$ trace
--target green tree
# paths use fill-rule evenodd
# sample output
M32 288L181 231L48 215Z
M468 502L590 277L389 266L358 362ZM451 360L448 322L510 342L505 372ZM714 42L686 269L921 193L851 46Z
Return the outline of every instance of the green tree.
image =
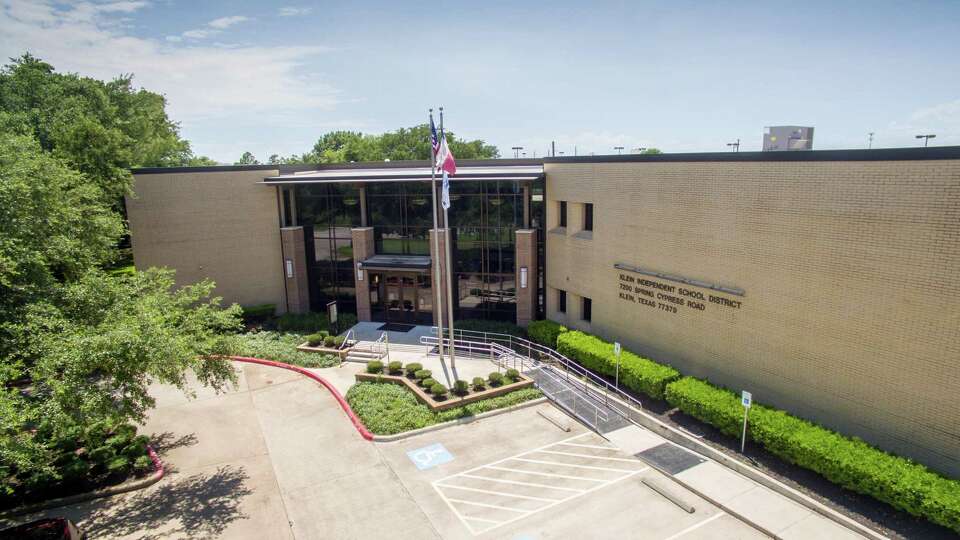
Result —
M251 152L247 151L248 152L244 152L240 159L234 164L238 165L259 165L260 163Z
M660 154L664 153L660 149L653 147L643 149L640 153L640 154L644 154L651 155Z
M188 142L180 138L178 125L170 120L165 111L165 98L161 95L133 87L132 75L124 75L107 82L72 74L57 73L51 65L29 54L25 54L0 69L0 110L5 113L0 124L3 129L33 136L44 150L51 152L98 184L106 198L113 203L129 192L132 185L130 168L142 166L166 166L187 164L194 157Z

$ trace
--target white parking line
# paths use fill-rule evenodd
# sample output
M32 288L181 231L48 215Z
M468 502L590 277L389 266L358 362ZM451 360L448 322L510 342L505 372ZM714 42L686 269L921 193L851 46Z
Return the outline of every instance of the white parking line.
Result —
M726 514L721 511L716 514L679 532L663 540L674 540L688 533L693 531L710 522L721 517Z
M593 470L597 470L615 472L622 472L627 473L632 472L632 469L624 469L603 467L580 465L551 461L539 460L524 458L511 458L512 460L517 461L544 464L578 468Z
M545 453L550 454L563 455L593 459L627 462L634 463L639 463L636 459L619 458L611 457L595 456L587 454L582 454L576 453L545 450L540 450L536 453Z
M489 463L432 482L437 493L471 533L476 535L507 524L639 474L651 469L638 460L622 458L596 456L560 451L567 447L579 447L619 451L614 447L574 443L570 442L593 434L589 432ZM640 469L630 469L573 464L527 457L537 453L563 455L604 462L613 461L635 463ZM473 497L498 496L517 499L518 505L523 499L545 503L537 508L525 509L469 500L469 493L478 493ZM461 512L457 505L464 505L512 512L518 515L508 519L499 520L488 517L472 517ZM570 474L550 473L511 467L509 461L559 467L571 468ZM482 470L495 471L516 475L533 475L544 479L542 483L490 477L477 473ZM461 477L503 484L503 488L486 489L457 485L454 480ZM578 470L585 474L592 470L620 473L611 478L603 479L581 476ZM551 485L554 481L562 484L567 480L594 482L589 488L570 487L566 485ZM529 495L529 490L522 494L512 492L512 486L532 488L535 495ZM555 492L538 493L537 488L545 490L559 490L567 493L561 495Z
M468 478L480 479L495 482L519 485L534 487L549 488L547 489L579 492L587 491L583 489L552 486L547 484L543 484L526 482L509 480L469 474L461 474L461 476Z

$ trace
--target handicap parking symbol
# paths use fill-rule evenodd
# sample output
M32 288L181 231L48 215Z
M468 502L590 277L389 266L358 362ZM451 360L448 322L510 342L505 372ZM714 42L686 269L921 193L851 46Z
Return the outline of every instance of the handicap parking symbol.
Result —
M452 461L453 457L445 447L440 443L436 443L428 446L407 452L409 459L416 465L419 470L426 470L448 462Z

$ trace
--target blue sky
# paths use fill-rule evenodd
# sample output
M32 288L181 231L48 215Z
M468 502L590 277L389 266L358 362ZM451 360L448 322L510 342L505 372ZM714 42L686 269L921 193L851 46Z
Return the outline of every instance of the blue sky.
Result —
M11 57L28 50L62 69L104 78L131 71L140 85L168 96L169 110L197 152L230 163L247 149L260 158L307 151L319 135L334 128L375 133L423 122L429 106L445 105L448 126L462 136L484 138L511 156L510 146L524 146L528 156L544 154L553 139L564 153L613 153L613 147L656 146L670 152L724 151L726 143L740 138L742 150L758 150L765 125L791 124L816 126L814 148L862 148L872 130L875 147L914 146L916 133L936 132L935 145L960 145L960 2L688 2L567 2L354 2L349 3L143 0L96 2L57 2L42 0L0 0L0 55Z

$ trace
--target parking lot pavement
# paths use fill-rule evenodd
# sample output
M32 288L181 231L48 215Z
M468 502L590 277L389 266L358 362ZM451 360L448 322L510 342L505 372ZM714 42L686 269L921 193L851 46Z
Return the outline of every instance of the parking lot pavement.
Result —
M571 421L569 433L560 430L537 413L560 414L548 403L395 442L377 444L383 457L443 538L497 538L606 537L684 540L700 538L764 538L761 533L678 486L637 458L621 451L604 438ZM678 498L696 507L690 514L643 483L643 479L657 479Z

